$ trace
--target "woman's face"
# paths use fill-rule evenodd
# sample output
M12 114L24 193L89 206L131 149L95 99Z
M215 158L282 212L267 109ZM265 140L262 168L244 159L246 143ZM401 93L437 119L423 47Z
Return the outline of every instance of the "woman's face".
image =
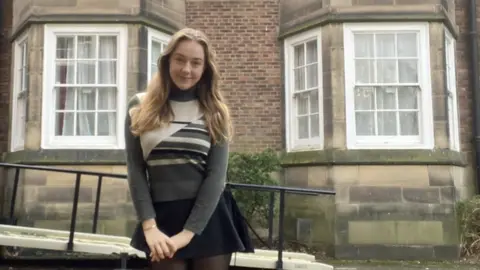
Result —
M185 40L178 43L175 50L171 53L170 60L169 72L172 80L180 89L185 90L194 86L201 78L205 68L205 53L203 47L198 42L191 40Z

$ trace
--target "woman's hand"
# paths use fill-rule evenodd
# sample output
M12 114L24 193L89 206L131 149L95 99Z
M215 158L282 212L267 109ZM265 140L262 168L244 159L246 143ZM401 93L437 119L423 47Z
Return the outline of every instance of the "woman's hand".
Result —
M188 245L194 236L194 233L190 231L186 230L184 230L179 233L170 238L171 239L175 245L176 249L177 250L178 250Z
M170 258L174 255L177 249L175 243L166 235L159 230L156 225L152 225L150 228L144 229L144 233L146 241L151 251L150 256L153 262L159 261L163 259Z

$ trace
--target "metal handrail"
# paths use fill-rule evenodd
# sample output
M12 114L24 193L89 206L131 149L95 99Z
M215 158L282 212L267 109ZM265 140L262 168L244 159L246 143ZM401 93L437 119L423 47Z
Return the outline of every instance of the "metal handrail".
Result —
M64 173L76 175L71 219L68 244L67 245L67 251L73 251L73 241L75 232L81 177L83 175L98 176L96 199L93 220L92 233L96 233L97 227L100 200L103 178L106 177L118 179L127 179L127 174L121 174L98 172L79 170L66 169L43 166L5 163L0 163L0 167L7 168L15 168L14 183L9 216L12 221L14 219L14 215L20 172L21 169ZM232 183L227 183L227 187L234 189L239 189L266 192L270 193L268 229L268 237L269 247L270 249L273 241L273 223L274 211L275 193L280 193L279 208L279 217L278 244L277 248L278 254L276 269L283 269L284 232L285 200L285 194L295 194L311 196L324 195L335 195L335 190L313 189L279 186L250 184Z

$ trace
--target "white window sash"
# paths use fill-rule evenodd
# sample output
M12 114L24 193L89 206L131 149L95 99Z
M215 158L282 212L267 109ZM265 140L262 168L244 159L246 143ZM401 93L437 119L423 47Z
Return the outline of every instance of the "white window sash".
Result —
M12 125L11 142L10 147L12 152L17 151L24 150L25 146L26 126L27 92L29 80L28 79L28 49L27 36L25 35L15 41L14 46L14 69L13 82L12 105Z
M433 136L433 126L432 97L430 67L429 42L428 24L424 23L349 23L344 25L344 44L345 90L346 122L347 149L432 149L434 145ZM360 85L355 82L354 43L354 34L357 32L369 33L386 32L394 33L404 31L413 31L418 32L419 43L418 50L418 86L420 87L419 122L419 136L356 136L355 106L354 92L355 86ZM399 86L396 84L391 86Z
M448 30L446 28L445 33L445 63L446 81L445 83L447 91L448 106L447 107L448 118L449 134L449 143L450 149L457 151L460 151L459 122L460 120L458 113L458 103L456 86L456 82L455 45L455 40ZM448 66L450 65L452 69L448 73Z
M288 152L297 151L303 151L324 149L324 129L323 106L323 97L322 54L321 33L319 29L314 29L286 39L284 43L285 71L285 88L286 92L285 99L285 104L286 146ZM294 74L293 70L294 64L294 47L297 45L303 44L316 39L317 57L317 86L318 87L301 91L294 91L295 87ZM319 136L302 139L298 139L297 102L298 93L309 92L311 91L318 91L318 100Z
M148 34L148 65L147 71L148 73L148 77L147 75L148 80L151 80L152 74L157 70L153 70L153 66L157 63L154 63L152 58L153 52L153 42L157 42L161 44L162 47L166 47L166 46L170 40L170 36L159 31L151 28L147 28Z
M44 50L45 50L43 82L44 80L42 124L42 141L41 146L45 149L124 149L124 119L126 111L126 99L127 57L128 53L127 48L127 27L124 25L87 25L83 26L79 25L45 25ZM116 87L116 98L115 102L117 106L114 110L116 114L115 125L115 136L55 136L55 88L57 85L55 83L55 66L57 38L60 35L64 36L67 35L75 36L82 35L103 35L116 36L117 55L114 59L116 60L116 84L110 85ZM84 86L97 87L105 87L105 84L88 84L84 85L76 84L71 85L62 83L61 87L67 87L71 86L80 87Z

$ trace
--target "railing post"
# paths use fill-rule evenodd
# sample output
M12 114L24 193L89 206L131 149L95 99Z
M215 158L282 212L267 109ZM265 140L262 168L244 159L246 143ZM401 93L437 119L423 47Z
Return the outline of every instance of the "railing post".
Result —
M279 232L278 253L278 257L276 270L282 270L283 268L283 259L284 239L284 227L285 197L285 190L282 189L280 192L279 214Z
M74 193L74 199L73 203L71 220L69 240L67 246L68 251L73 251L73 242L75 230L77 211L78 207L79 193L81 178L81 173L77 173L76 175L76 179Z
M100 202L101 190L102 185L103 177L100 175L98 179L97 188L97 192L96 197L94 214L93 221L92 233L96 233L97 227L98 218L99 212L99 206Z
M274 211L275 194L272 190L272 192L270 192L269 211L268 220L268 243L271 248L273 245L273 229Z
M10 216L9 214L10 221L13 225L14 221L14 217L16 202L17 193L19 181L19 177L20 169L18 168L15 169L14 184L12 194L11 202L10 207Z

